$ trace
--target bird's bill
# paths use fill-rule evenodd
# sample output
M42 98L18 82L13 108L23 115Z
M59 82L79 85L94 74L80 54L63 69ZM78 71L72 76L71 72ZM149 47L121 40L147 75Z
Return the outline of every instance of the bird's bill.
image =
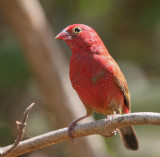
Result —
M56 39L67 40L71 40L71 37L68 31L64 30L62 31L55 37Z

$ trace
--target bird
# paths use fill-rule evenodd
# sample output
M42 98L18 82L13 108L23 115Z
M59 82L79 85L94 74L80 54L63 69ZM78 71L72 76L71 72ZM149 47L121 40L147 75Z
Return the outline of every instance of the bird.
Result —
M73 139L74 129L78 122L85 118L92 116L93 112L100 113L107 116L111 115L120 114L127 114L131 112L131 108L130 93L128 87L127 82L120 68L116 62L112 57L101 39L95 30L89 26L82 24L72 24L63 29L55 38L57 39L64 40L70 48L72 52L72 55L70 61L70 68L69 73L70 79L72 86L77 93L83 104L86 110L86 114L81 117L76 119L70 123L68 130L68 134L71 139ZM125 146L129 150L138 150L139 144L137 136L133 126L127 126L129 127L120 128L118 130L121 138Z

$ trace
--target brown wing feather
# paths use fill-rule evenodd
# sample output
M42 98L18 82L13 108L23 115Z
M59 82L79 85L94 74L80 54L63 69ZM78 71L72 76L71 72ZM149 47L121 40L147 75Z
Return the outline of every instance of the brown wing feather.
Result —
M127 82L123 74L118 65L112 57L111 59L112 63L113 63L115 68L113 69L114 75L114 77L115 81L120 88L124 95L125 99L126 105L130 112L131 105L130 100L130 95L128 87Z
M130 100L130 96L127 83L126 80L120 78L115 75L114 78L117 84L120 88L124 95L126 103L126 105L130 111L130 105L131 107Z

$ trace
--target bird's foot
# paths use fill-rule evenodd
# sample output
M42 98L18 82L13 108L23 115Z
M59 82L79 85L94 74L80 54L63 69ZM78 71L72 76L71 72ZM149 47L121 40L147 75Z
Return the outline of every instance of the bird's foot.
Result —
M86 115L76 119L70 123L69 127L68 128L68 135L72 141L73 142L75 143L74 136L73 137L74 132L74 128L77 124L77 122L81 121L81 120L86 118L91 114L87 112L87 114Z
M118 115L120 114L118 114L114 111L112 115L107 115L107 117L106 117L110 124L112 123L112 119ZM115 136L118 130L119 129L115 129L112 133L112 136Z
M112 115L107 115L106 119L107 117L107 121L108 119L111 124L112 120L112 119L118 115L120 114L118 114L114 111Z
M115 129L112 133L114 137L115 136L118 130L117 128L116 131Z
M68 128L68 136L70 137L71 141L75 143L74 136L73 137L74 132L74 128L77 124L76 121L72 121L74 122L71 122Z
M112 121L112 117L113 119L112 115L107 115L106 119L109 120L110 124Z

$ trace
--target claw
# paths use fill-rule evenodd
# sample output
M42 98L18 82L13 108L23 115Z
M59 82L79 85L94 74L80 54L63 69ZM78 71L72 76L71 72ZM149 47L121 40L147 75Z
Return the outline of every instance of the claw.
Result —
M72 121L68 127L68 135L73 143L76 143L74 139L74 135L73 137L74 132L74 128L77 124L77 121L75 119L73 122Z
M114 111L112 115L107 115L107 117L106 117L110 124L112 123L112 119L118 115L120 114L118 114ZM119 129L116 129L112 132L113 136L115 136L118 130Z
M120 114L118 114L114 111L112 115L107 115L106 119L107 117L107 121L108 119L111 124L112 120L112 119L118 115Z
M68 128L68 135L72 141L73 142L75 143L74 136L73 137L74 131L74 127L78 124L74 121L72 122L71 122Z
M118 130L117 128L116 130L115 130L111 133L113 133L113 136L115 136Z
M74 131L74 127L78 124L76 123L82 120L82 119L86 118L91 114L87 113L85 116L78 118L71 122L68 128L68 135L72 141L73 142L75 143L74 136L73 137Z
M106 119L108 120L110 124L111 124L113 116L111 115L107 115Z

